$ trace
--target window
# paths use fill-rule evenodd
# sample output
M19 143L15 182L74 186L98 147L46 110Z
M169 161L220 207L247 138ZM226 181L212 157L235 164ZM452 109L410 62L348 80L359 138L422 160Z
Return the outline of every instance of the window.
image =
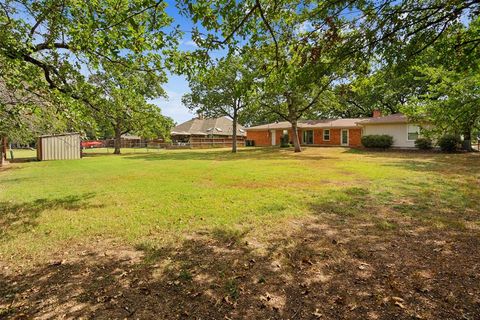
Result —
M420 131L420 129L418 125L414 125L410 124L407 127L407 140L410 141L414 141L418 139Z
M323 129L323 140L326 141L330 141L330 131L329 129L325 129L324 131Z
M286 130L283 130L283 135L288 135L288 130L284 129Z

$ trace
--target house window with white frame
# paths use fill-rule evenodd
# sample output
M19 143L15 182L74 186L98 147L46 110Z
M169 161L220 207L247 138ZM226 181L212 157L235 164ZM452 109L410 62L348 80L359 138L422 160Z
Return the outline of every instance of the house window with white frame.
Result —
M417 125L412 124L408 124L407 129L407 140L409 141L413 141L417 140L420 134L420 127Z
M330 141L330 130L328 129L324 129L323 132L323 140L326 141Z

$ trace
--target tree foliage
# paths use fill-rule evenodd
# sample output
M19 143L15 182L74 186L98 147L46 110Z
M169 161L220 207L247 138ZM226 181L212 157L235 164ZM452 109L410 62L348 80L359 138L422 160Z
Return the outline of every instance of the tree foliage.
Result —
M166 67L170 66L176 50L180 33L172 24L173 20L165 12L166 2L154 0L61 1L51 0L30 1L26 0L7 0L0 3L0 60L2 64L0 78L13 90L28 90L37 94L43 94L50 105L57 102L64 106L59 114L61 118L71 113L78 115L85 115L83 127L88 128L93 117L102 113L109 101L99 99L98 87L93 83L88 81L90 75L116 68L133 71L140 71L148 75L154 75L159 83L166 82ZM115 74L114 82L125 82L127 72ZM117 102L115 114L125 111Z
M255 73L254 66L246 55L238 55L232 54L218 61L216 65L205 69L189 79L191 93L185 95L182 99L183 103L192 110L209 117L215 117L226 116L232 119L233 123L232 150L235 153L237 149L237 127L238 123L248 112L247 108L253 109L253 90L255 83Z
M115 139L115 154L120 154L120 143L122 134L133 133L138 134L145 138L169 137L170 130L173 125L173 121L169 118L161 115L160 109L156 106L147 102L147 99L151 99L166 95L160 81L156 74L138 70L134 71L124 68L114 64L105 65L107 68L90 76L89 82L93 87L98 96L93 101L98 110L93 111L93 116L99 124L109 126Z

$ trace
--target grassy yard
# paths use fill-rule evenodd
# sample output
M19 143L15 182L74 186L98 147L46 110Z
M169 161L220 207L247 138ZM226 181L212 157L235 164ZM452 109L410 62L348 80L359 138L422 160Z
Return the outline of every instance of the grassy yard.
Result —
M372 318L475 319L480 317L480 157L476 154L453 154L382 152L367 152L338 148L310 148L300 154L278 149L245 149L235 156L225 150L162 150L147 154L129 153L121 156L90 155L80 160L15 163L0 171L0 317L35 317L144 318L302 318Z

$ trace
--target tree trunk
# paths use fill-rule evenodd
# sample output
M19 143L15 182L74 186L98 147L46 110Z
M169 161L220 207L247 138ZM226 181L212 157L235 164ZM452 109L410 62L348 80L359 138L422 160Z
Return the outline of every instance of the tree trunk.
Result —
M462 148L467 151L473 151L473 149L471 143L471 129L467 127L463 133L463 139Z
M0 146L0 167L3 166L5 161L7 160L6 155L6 145L7 141L6 137L1 137L0 140L1 145Z
M114 154L121 154L121 149L120 151L121 145L121 135L122 135L120 126L116 126L115 129L114 146Z
M232 142L232 153L236 153L237 151L237 117L236 113L234 113L233 122Z
M292 129L293 132L292 132L294 148L294 152L300 152L302 151L299 139L298 132L297 121L295 120L296 121L291 121Z

